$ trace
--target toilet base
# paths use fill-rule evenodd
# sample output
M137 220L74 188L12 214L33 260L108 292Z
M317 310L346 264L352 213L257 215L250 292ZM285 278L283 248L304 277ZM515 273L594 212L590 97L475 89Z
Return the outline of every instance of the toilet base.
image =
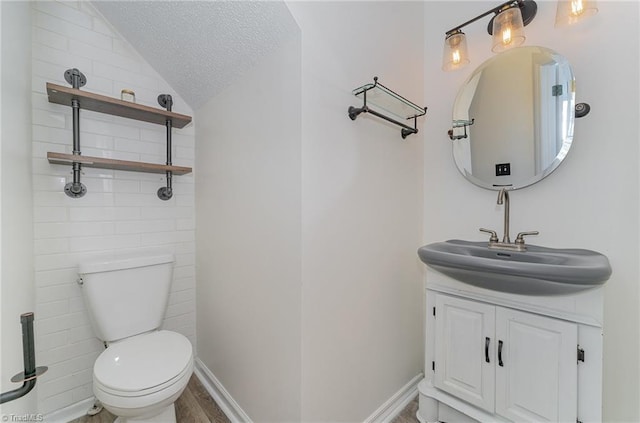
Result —
M174 403L171 403L168 407L164 408L162 412L151 417L142 418L124 417L117 417L114 423L176 423L176 419Z

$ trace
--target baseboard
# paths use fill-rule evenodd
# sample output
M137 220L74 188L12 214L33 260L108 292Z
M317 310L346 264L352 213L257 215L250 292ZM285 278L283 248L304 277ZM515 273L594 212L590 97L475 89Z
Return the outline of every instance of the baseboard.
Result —
M364 423L386 423L391 421L400 414L403 410L418 394L418 385L424 378L422 373L413 378L389 399L383 404L370 416L364 420Z
M196 357L195 361L194 372L207 391L232 423L253 423L250 418L228 392L215 376L200 359ZM412 379L366 419L363 423L385 423L389 422L399 415L402 411L418 394L418 383L423 380L423 375L419 374ZM95 398L91 397L64 408L45 415L43 421L50 423L64 423L85 416L90 408L94 405Z
M200 359L196 357L195 361L194 372L207 391L232 423L253 423L249 417L239 405L232 397L216 377Z
M95 397L91 397L61 409L52 412L43 416L43 421L49 423L65 423L81 417L86 416L88 411L92 408L95 402Z

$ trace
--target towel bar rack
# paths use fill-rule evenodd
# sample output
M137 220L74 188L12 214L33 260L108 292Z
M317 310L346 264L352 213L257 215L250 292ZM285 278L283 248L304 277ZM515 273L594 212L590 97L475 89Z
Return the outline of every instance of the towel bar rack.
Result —
M422 108L396 93L378 82L378 76L373 78L374 82L362 86L352 91L354 95L363 99L363 106L359 108L352 106L349 107L348 114L351 120L355 120L361 113L369 113L396 125L401 127L401 135L403 139L412 134L418 133L417 124L417 117L426 115L427 107ZM398 117L397 119L389 116L379 111L369 108L369 103ZM413 119L413 127L399 121L398 119L410 120Z

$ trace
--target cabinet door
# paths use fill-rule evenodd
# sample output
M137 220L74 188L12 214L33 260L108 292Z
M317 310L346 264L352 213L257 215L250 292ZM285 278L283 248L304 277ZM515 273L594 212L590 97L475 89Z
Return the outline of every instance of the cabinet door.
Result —
M516 422L575 422L577 417L577 325L573 323L497 307L496 312L496 335L498 352L496 358L496 413Z
M435 386L470 403L493 413L495 388L494 377L494 325L495 307L485 304L465 300L438 294L436 298L435 339Z

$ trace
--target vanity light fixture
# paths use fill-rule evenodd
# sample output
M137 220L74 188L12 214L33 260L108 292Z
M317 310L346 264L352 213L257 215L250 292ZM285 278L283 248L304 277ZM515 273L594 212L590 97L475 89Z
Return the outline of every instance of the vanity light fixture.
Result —
M574 24L587 18L587 17L595 15L598 11L597 3L596 0L559 0L557 6L556 18L555 23L555 27L560 27Z
M525 39L523 27L529 24L537 14L537 3L533 0L509 0L446 32L442 69L446 71L458 69L469 63L465 33L462 32L462 28L490 14L494 14L487 28L488 33L493 36L492 51L501 52L522 44Z
M537 12L537 3L533 0L509 0L446 32L442 68L445 72L461 68L470 62L467 49L466 35L462 32L462 28L490 14L494 14L487 28L488 33L493 36L492 51L498 53L520 45L525 41L524 26L528 25L535 17ZM555 23L555 27L571 25L597 13L598 9L596 0L558 0Z

